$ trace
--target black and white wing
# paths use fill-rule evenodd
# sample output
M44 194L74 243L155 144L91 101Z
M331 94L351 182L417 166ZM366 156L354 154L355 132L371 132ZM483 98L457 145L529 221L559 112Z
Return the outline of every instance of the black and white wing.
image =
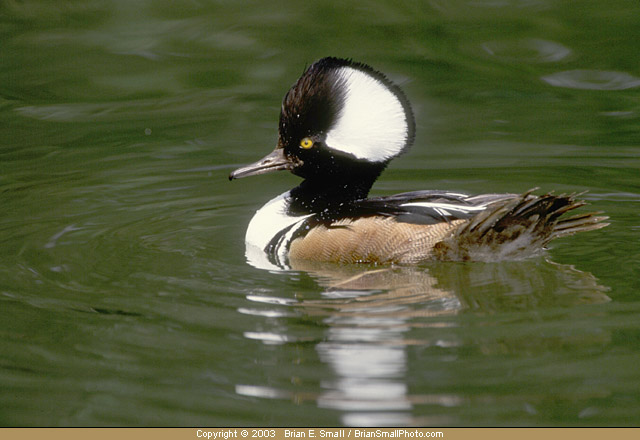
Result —
M357 201L356 205L361 212L380 215L394 215L398 221L417 224L432 224L461 219L468 219L485 210L494 203L512 199L518 195L512 194L487 194L472 196L459 193L428 190L402 193L397 195L378 197Z

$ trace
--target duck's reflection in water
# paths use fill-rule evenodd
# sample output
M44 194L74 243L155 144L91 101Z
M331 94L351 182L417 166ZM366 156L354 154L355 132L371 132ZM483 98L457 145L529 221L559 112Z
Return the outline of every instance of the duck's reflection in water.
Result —
M478 314L496 314L502 312L610 301L605 290L591 274L579 271L571 266L556 264L546 260L483 264L442 263L426 267L407 267L369 268L292 262L292 269L311 274L324 289L318 298L301 300L290 304L306 315L318 318L328 327L324 339L315 346L322 362L330 366L335 375L323 381L315 399L319 406L341 410L343 424L350 426L442 425L456 423L448 417L414 417L414 405L458 406L464 403L462 398L452 394L416 394L409 391L408 347L412 345L450 347L462 344L455 329L457 321L453 315L469 311ZM441 330L432 332L412 331L417 328L432 328ZM452 332L442 332L449 326Z
M309 313L314 313L314 309L331 310L335 314L348 314L352 316L375 314L396 317L437 316L454 314L467 310L491 313L548 306L568 306L609 301L606 287L602 286L592 274L578 270L570 265L562 265L546 260L526 260L528 261L493 263L441 263L427 267L395 267L366 269L355 267L295 262L293 268L313 275L325 290L321 299L303 301L299 305Z

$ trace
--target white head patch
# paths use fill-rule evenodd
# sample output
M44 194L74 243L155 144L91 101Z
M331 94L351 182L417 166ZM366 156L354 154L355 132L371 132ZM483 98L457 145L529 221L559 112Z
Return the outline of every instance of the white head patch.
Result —
M325 142L328 147L351 154L360 159L365 159L372 162L383 162L399 154L405 146L409 137L409 125L406 112L400 99L382 81L360 70L350 67L342 67L336 72L343 81L346 89L344 103L336 122L327 133Z

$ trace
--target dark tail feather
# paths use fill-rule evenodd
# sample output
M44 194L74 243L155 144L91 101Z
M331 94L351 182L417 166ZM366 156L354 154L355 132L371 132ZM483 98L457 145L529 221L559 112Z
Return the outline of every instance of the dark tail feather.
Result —
M580 214L558 221L550 238L548 241L561 237L574 234L578 232L589 231L599 229L609 225L609 223L603 223L610 217L601 215L603 211L601 211L584 214Z
M539 196L532 195L531 190L510 200L497 202L465 223L451 236L436 245L434 251L439 259L450 260L471 260L494 261L525 258L540 253L551 240L579 232L599 229L608 225L605 221L608 217L600 215L602 212L579 214L565 218L559 218L565 213L585 205L584 201L576 200L581 194L565 194L559 195L547 194Z

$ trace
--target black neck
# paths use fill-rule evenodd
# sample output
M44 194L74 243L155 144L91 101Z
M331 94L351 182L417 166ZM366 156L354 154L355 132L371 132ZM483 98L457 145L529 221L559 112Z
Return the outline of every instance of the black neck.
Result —
M291 199L290 212L295 215L316 214L323 220L328 220L348 214L350 208L354 201L366 198L373 184L382 170L382 169L363 174L354 172L351 176L340 179L331 178L327 179L306 179L297 187L291 190Z

